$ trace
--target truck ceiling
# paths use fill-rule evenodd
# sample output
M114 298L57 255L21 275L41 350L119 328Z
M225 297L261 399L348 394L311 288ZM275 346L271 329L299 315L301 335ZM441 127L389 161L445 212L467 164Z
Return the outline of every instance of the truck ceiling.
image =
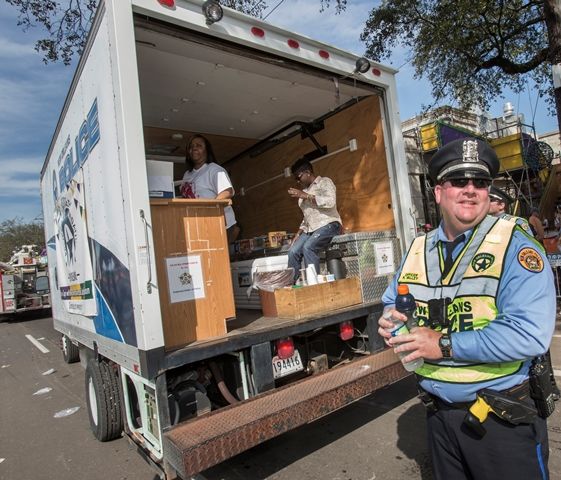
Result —
M137 18L135 30L143 120L145 126L260 140L293 121L311 121L336 109L352 99L379 93L380 89L354 79L302 64L266 53L222 42L175 27L152 23L144 25L141 19Z

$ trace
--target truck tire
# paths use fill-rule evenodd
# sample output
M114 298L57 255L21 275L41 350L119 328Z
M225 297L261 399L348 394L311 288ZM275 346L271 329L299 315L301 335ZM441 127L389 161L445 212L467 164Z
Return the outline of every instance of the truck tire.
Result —
M121 409L122 401L118 381L118 377L110 365L104 361L98 361L92 359L88 361L85 376L85 384L88 413L91 429L94 435L99 441L104 442L112 440L120 437L123 430L123 422Z
M61 342L64 361L68 364L76 363L80 360L79 349L70 339L67 335L62 335L62 339Z

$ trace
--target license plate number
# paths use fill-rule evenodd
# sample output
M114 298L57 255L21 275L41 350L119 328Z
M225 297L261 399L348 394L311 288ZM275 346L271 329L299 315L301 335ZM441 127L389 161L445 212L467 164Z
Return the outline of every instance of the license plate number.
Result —
M303 370L303 365L298 350L295 350L294 354L290 357L286 359L280 359L277 355L272 358L273 373L275 379L280 378L293 373Z

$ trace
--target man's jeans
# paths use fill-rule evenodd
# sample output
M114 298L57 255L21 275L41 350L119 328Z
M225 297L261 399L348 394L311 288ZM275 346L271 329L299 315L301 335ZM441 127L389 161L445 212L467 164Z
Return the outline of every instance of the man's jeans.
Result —
M317 273L319 274L319 252L330 244L332 238L340 233L341 225L339 222L332 222L310 233L302 233L292 245L288 253L288 267L294 268L294 283L299 278L302 259L303 257L305 266L314 265Z

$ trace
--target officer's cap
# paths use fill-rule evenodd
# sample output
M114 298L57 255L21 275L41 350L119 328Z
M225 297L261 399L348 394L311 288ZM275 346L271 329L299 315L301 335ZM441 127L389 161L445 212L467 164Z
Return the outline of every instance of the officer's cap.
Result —
M513 201L513 198L509 195L495 186L491 186L489 194L490 199L495 199L506 204L506 205L510 205Z
M440 148L434 155L429 165L429 174L433 181L437 183L450 179L457 178L481 178L491 180L495 177L499 169L499 161L497 155L489 144L482 140L470 138L456 140L449 143Z

